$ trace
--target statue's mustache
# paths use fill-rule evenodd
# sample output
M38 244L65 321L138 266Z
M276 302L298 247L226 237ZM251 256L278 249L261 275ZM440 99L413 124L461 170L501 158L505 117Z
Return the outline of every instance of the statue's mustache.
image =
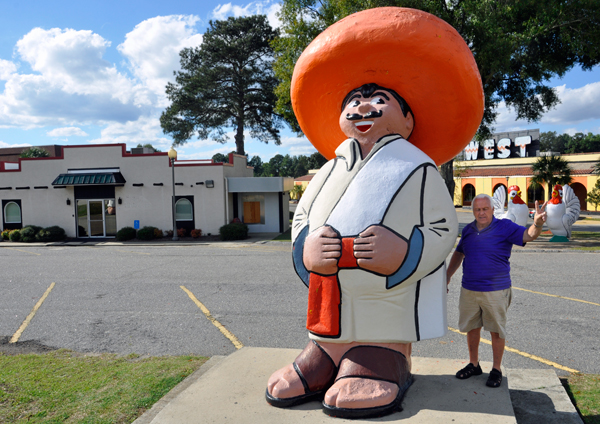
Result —
M371 111L364 115L358 114L359 113L348 114L346 115L346 119L351 121L356 120L368 119L373 118L377 118L382 116L382 111Z

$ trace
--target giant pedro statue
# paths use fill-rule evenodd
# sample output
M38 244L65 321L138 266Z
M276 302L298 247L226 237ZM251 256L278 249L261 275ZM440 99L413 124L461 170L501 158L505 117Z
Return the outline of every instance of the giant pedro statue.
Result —
M308 139L325 156L332 159L314 177L298 205L292 228L294 270L308 288L307 325L310 341L294 363L274 373L269 380L265 398L276 407L287 407L322 398L324 411L329 415L350 418L377 416L396 411L411 381L411 343L446 334L446 307L445 260L456 239L458 227L454 206L436 166L452 159L471 140L480 123L484 109L483 94L478 68L466 43L453 28L433 15L407 8L388 7L367 10L350 16L329 27L308 46L296 64L292 80L292 103L297 118Z

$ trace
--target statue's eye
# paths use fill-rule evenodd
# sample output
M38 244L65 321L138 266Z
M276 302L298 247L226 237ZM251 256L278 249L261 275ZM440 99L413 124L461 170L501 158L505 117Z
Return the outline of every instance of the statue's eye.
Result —
M370 103L373 105L380 104L385 104L384 100L382 98L378 97L377 97L370 101Z
M349 103L349 107L353 108L359 106L360 104L361 103L357 100L354 100Z

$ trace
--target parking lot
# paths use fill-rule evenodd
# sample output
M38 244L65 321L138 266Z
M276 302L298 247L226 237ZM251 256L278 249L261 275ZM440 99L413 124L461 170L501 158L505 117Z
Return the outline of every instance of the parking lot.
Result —
M131 244L116 246L25 246L12 247L10 243L0 243L2 274L0 279L0 333L4 344L18 335L18 343L31 343L81 352L112 352L120 354L161 355L227 355L242 346L303 348L307 341L305 325L306 288L295 275L292 265L289 243L268 242L263 244L214 244L187 246L147 246ZM505 355L504 365L510 368L553 368L560 374L572 370L588 373L600 373L598 358L600 353L600 285L598 281L598 253L561 251L544 252L528 247L514 251L511 261L514 290L509 316L507 344L510 349ZM461 271L453 279L448 299L449 333L443 338L415 343L414 355L423 356L467 359L466 337L455 332L458 318L457 310ZM481 360L491 360L491 346L483 344Z

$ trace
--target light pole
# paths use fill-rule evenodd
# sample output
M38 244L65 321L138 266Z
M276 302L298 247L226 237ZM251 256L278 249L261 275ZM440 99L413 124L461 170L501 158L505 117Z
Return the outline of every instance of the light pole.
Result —
M506 205L504 206L508 206L509 192L509 176L506 176Z
M177 233L176 222L175 189L174 167L174 163L177 157L177 152L172 146L168 153L168 156L171 162L172 174L172 186L173 190L172 199L172 208L173 230L173 236L172 240L175 241L179 240Z

